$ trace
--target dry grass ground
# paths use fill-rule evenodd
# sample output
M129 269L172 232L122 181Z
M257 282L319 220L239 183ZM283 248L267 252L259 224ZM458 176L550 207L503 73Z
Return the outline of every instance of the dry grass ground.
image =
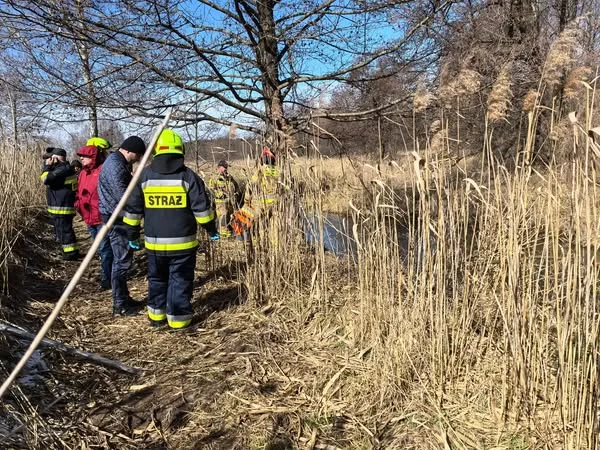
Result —
M205 243L197 268L198 284L193 298L197 318L190 330L180 333L149 329L144 316L112 319L109 293L95 290L94 266L65 309L51 337L145 369L146 375L136 379L47 351L43 353L52 370L40 374L36 386L22 385L3 406L18 446L106 448L373 449L437 448L540 449L598 447L600 324L598 247L600 227L597 163L600 150L586 131L595 120L589 107L582 127L575 127L575 156L562 163L533 166L527 163L535 150L534 127L511 167L485 158L451 158L430 148L379 167L368 161L294 158L283 163L282 197L270 216L258 222L251 254L242 242ZM10 304L30 324L40 323L76 267L47 258L49 242L28 238L17 258L25 269L16 273ZM305 244L305 217L317 217L317 225L332 211L347 216L356 249L344 259L324 251L322 227L316 226L316 247ZM145 297L144 258L139 254L131 284L136 298ZM254 168L234 161L232 173L247 176Z

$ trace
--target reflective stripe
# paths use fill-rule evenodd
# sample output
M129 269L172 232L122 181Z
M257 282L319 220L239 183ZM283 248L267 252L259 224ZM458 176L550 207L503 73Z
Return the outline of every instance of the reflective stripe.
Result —
M162 186L158 186L147 186L142 188L144 193L186 193L187 191L184 186L176 186L170 185Z
M51 214L60 215L74 215L76 212L74 207L61 207L49 206L47 211Z
M63 252L67 253L74 252L79 250L79 245L75 243L73 244L62 245L63 251Z
M189 183L183 180L176 179L174 180L164 179L166 180L160 180L153 179L145 181L140 185L144 191L147 187L154 186L183 186L187 189L189 189Z
M163 320L167 318L166 312L165 310L157 309L152 308L148 306L147 308L148 312L148 316L150 320L158 321Z
M67 177L64 182L64 184L76 184L78 180L78 179L77 175L72 175L74 176Z
M43 182L45 180L48 175L49 172L47 171L45 171L41 174L40 178Z
M215 217L214 211L212 210L207 210L198 213L194 212L195 218L196 216L196 221L200 224L205 224L211 222Z
M266 195L261 198L260 199L261 203L269 205L267 204L270 204L275 203L277 200L277 196L275 195Z
M198 247L198 241L195 234L190 236L170 238L161 238L145 236L145 248L152 251L172 251L192 249Z
M136 226L140 225L143 215L141 214L133 214L126 212L124 212L123 217L123 222L131 226Z
M192 315L167 315L167 317L168 323L171 328L183 328L187 326L191 323L192 317Z

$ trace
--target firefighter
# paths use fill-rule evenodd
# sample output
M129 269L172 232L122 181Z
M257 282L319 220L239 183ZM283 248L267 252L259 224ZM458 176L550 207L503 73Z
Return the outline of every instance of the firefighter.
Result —
M239 191L239 187L236 181L228 172L228 163L224 160L220 160L217 166L218 176L212 179L208 183L214 197L219 233L222 238L228 238L232 236L229 226L231 216L234 210L238 208Z
M40 178L47 187L47 197L48 211L53 221L56 239L62 246L64 260L76 260L79 256L79 248L73 228L73 218L76 212L74 207L77 188L77 177L71 165L66 159L66 150L58 148L48 147L44 156L44 169Z
M261 164L258 169L256 174L251 178L247 186L244 201L247 205L256 211L266 212L277 202L279 193L280 179L280 173L276 166L276 158L273 152L269 148L264 146L261 156Z
M218 240L219 236L209 196L202 179L184 164L184 145L181 137L172 130L166 129L161 133L154 150L154 155L151 165L145 168L135 189L125 208L124 221L127 227L130 247L136 250L140 249L139 237L141 220L144 219L144 245L147 253L148 267L148 314L151 326L160 327L167 324L174 329L186 328L191 323L193 311L191 301L198 243L197 235L197 224L201 225L208 233L212 240Z
M236 235L246 235L248 230L253 226L256 220L260 217L268 218L270 214L270 210L277 201L280 194L281 183L280 182L280 173L276 166L276 159L275 155L269 148L264 146L261 156L261 164L246 186L243 207L234 214L231 225Z

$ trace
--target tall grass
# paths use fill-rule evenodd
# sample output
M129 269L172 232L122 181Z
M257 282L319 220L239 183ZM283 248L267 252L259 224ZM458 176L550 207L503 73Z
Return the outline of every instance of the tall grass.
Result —
M312 319L343 332L344 342L365 360L366 368L347 376L335 395L348 410L359 411L374 421L394 418L398 446L408 435L445 448L523 448L527 447L594 448L598 446L598 360L600 348L598 245L598 182L588 129L592 123L592 98L577 133L577 157L564 164L552 162L536 171L528 164L535 150L535 123L530 123L524 151L512 170L491 158L491 171L476 179L467 173L453 172L427 147L405 171L393 166L368 182L366 196L347 195L358 251L345 262L336 262L326 256L321 245L311 252L304 251L299 217L309 209L324 218L322 184L332 160L319 159L298 171L299 161L287 161L287 172L303 190L284 193L271 218L263 222L255 248L246 278L251 298L282 301L298 318L296 330L288 329L290 339L303 339L315 329L307 325ZM537 120L537 114L529 113L529 121Z
M19 236L23 232L32 216L32 212L44 205L45 190L39 179L41 168L41 161L37 155L37 149L15 149L12 145L0 143L0 197L0 292L5 292L7 288L8 264L11 251Z

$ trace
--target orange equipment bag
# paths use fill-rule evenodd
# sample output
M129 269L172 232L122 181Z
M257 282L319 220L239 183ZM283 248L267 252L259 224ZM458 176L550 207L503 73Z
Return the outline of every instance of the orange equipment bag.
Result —
M232 214L231 227L235 235L239 236L243 235L244 231L249 230L252 226L255 219L255 215L254 211L247 207L244 207Z

